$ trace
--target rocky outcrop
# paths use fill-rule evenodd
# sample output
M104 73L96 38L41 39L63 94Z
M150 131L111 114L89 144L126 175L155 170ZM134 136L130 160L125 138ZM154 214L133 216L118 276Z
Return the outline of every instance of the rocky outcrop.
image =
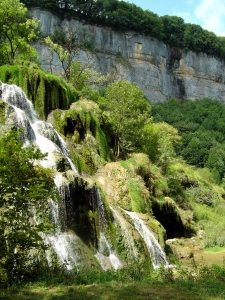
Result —
M82 40L84 33L84 27L86 36L90 35L94 42L92 52L82 51L77 55L76 60L83 62L90 61L93 68L104 73L115 70L118 74L117 78L125 79L131 82L136 82L146 95L153 102L164 101L170 97L175 97L183 100L209 97L225 103L225 77L224 72L225 66L225 62L203 53L196 54L190 51L187 52L177 48L171 48L156 39L130 31L122 32L115 31L110 28L106 28L87 24L74 20L64 20L48 11L44 11L37 8L32 10L33 16L40 20L40 28L43 35L46 36L54 32L55 28L69 27L76 31L79 40ZM50 70L50 53L48 48L41 42L35 45L41 61L42 68ZM52 65L55 72L62 73L61 65L56 56L53 57Z

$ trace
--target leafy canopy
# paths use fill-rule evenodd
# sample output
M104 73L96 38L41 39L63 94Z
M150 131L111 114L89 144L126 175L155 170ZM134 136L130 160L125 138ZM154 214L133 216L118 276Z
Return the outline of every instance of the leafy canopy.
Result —
M23 60L33 60L37 58L36 51L30 44L36 37L36 33L35 32L39 24L33 19L28 18L27 13L27 8L18 0L0 0L0 59L2 64L8 63L12 64L15 58Z
M144 94L137 86L136 83L132 84L126 81L119 81L108 85L105 91L105 97L99 98L100 107L104 110L112 129L114 133L114 154L117 159L119 156L140 147L140 137L142 129L145 125L151 121L150 117L151 107Z

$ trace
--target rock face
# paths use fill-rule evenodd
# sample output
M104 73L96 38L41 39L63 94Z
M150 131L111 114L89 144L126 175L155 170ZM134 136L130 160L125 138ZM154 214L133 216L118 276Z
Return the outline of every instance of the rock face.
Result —
M80 51L75 59L85 63L90 62L93 68L104 73L114 70L119 75L116 77L132 82L136 82L150 100L153 102L165 101L168 97L174 97L184 100L208 97L214 99L218 99L221 103L225 102L225 62L203 53L196 54L190 51L187 52L177 48L171 48L156 39L130 31L122 32L118 32L111 29L98 26L89 25L75 20L61 20L59 16L54 15L50 12L41 10L37 8L32 10L33 16L40 20L40 26L42 34L46 37L56 29L69 27L75 31L80 42L84 35L84 27L86 36L91 35L94 43L92 52ZM35 45L41 61L42 68L50 70L50 65L51 55L47 47L42 42ZM62 73L62 67L56 56L54 56L52 62L53 72Z

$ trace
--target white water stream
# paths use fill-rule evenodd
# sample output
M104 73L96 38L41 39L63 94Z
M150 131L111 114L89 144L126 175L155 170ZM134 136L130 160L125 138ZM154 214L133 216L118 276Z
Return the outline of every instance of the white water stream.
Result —
M112 246L110 242L108 240L104 233L104 231L107 226L108 220L107 222L105 207L98 189L96 187L93 191L92 200L94 210L96 209L98 212L100 231L100 237L98 243L98 247L97 252L95 256L98 260L103 270L107 270L108 269L113 268L116 270L123 267L123 263L122 262L115 251L114 251Z
M143 239L145 243L152 261L153 268L156 269L162 266L166 268L173 267L175 266L171 265L170 265L166 257L165 253L153 234L140 218L139 218L135 212L133 212L127 211L121 208L121 210L125 212L133 220L134 224L135 227Z
M2 83L2 100L4 101L13 107L17 116L16 124L18 128L23 128L23 137L25 141L25 145L34 144L40 149L42 153L47 153L47 159L41 161L41 166L56 169L55 154L57 152L63 155L67 160L72 170L78 175L78 172L71 159L65 142L51 124L37 119L33 106L30 100L28 100L24 92L16 85L10 85ZM77 265L78 257L75 248L73 235L66 232L61 232L58 203L50 201L50 210L53 222L57 226L58 226L53 234L44 236L45 243L52 246L60 262L64 264L69 270L73 268ZM70 193L63 181L63 177L60 173L56 173L54 180L63 200L66 193ZM47 257L50 264L51 264L50 251L47 251Z
M134 237L133 239L132 231L128 228L130 228L130 225L122 215L116 209L111 206L110 207L117 224L119 224L122 235L125 241L124 242L126 246L127 255L129 256L131 261L134 259L136 260L134 261L138 261L139 256L139 252L135 244Z

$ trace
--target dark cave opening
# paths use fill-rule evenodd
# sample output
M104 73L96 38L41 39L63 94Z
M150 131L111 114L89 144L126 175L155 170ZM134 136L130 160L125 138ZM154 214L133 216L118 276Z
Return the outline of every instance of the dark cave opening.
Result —
M156 219L162 224L166 231L167 239L170 239L182 237L191 237L192 231L190 228L185 227L180 217L177 213L172 206L164 205L166 206L160 206L159 204L155 203L154 204L152 208L153 212L153 213Z

